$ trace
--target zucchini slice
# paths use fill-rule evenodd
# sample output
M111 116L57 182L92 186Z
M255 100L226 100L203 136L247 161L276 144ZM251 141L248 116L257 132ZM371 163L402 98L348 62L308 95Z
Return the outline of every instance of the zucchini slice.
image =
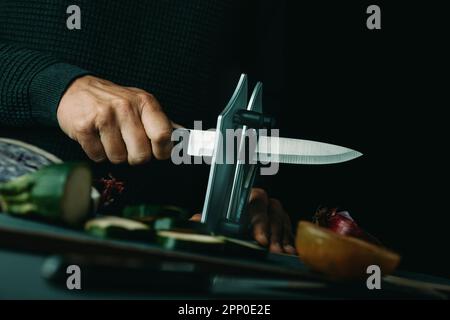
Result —
M181 250L192 251L196 252L203 253L219 254L223 252L225 243L224 240L218 237L208 235L187 233L172 231L157 231L157 242L162 246L167 249L174 250Z
M150 205L145 204L141 205L127 206L123 212L123 217L126 218L131 219L145 223L153 223L156 219L164 217L168 217L176 219L185 220L189 219L189 212L182 208L174 206L168 205Z
M157 231L176 231L186 233L209 234L206 230L206 226L202 223L193 221L176 219L174 218L159 218L154 221L153 225L153 229Z
M80 163L64 163L47 166L35 172L18 178L5 183L0 184L0 205L7 213L26 216L29 215L34 215L57 221L61 221L69 225L76 226L86 219L91 207L91 193L92 175L88 166Z
M204 234L198 234L175 231L157 231L157 242L165 248L172 250L191 251L201 253L234 257L238 257L254 259L264 259L267 255L268 250L252 242L221 236L215 236Z
M150 241L154 239L154 235L151 229L146 225L140 222L113 216L103 216L105 217L96 218L89 221L85 224L85 231L92 235L102 238L107 238L127 240L135 240Z

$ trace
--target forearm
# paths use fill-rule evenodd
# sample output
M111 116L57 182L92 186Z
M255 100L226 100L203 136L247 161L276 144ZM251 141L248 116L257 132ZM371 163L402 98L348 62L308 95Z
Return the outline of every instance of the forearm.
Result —
M37 51L30 50L23 46L4 42L0 40L0 124L6 126L20 127L39 124L49 126L57 126L56 112L60 99L67 88L76 78L90 73L85 70L60 61L51 55Z

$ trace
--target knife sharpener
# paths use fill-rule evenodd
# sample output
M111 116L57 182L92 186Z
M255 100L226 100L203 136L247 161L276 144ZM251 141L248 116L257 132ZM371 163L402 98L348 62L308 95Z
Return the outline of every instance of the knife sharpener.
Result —
M262 105L262 82L257 83L249 100L248 99L248 77L243 73L232 96L226 107L218 117L216 129L216 134L207 190L202 215L202 220L209 232L237 237L244 237L249 232L249 222L246 213L246 209L251 189L252 189L259 166L256 162L247 161L256 151L256 145L246 146L246 136L254 135L258 138L258 129L271 127L274 123L273 119L264 115ZM224 140L228 139L227 133L231 129L238 134L233 155L227 154L227 144ZM248 156L242 158L243 151Z

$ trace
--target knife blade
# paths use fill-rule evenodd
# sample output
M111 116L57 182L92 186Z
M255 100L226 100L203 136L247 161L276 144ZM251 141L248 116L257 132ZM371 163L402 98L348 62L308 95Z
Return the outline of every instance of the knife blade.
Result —
M326 143L307 140L268 136L260 136L258 140L257 146L253 159L263 163L274 162L292 164L306 164L310 165L329 164L345 162L362 156L362 153L348 148ZM213 155L216 138L216 132L211 130L206 131L204 130L180 129L189 131L189 140L187 153L192 156L202 156L210 157Z

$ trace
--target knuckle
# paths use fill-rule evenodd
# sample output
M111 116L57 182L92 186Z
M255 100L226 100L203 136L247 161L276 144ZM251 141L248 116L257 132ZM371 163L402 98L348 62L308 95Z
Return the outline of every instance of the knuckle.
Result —
M149 93L142 93L141 96L141 100L150 111L157 112L161 112L162 110L162 109L158 101L155 96Z
M132 104L129 99L123 98L119 98L115 100L114 100L113 104L116 111L123 114L123 113L128 114L132 109Z
M75 121L74 124L74 131L75 131L77 135L81 135L83 136L90 135L93 131L93 126L92 122L88 119L82 119L78 121Z
M92 99L92 94L89 89L89 87L85 87L80 84L76 82L73 83L75 84L73 85L81 87L77 90L77 95L82 99Z
M172 132L170 131L161 130L161 131L156 132L151 138L152 141L158 145L168 145L171 141Z
M156 99L153 95L149 93L144 91L139 91L141 92L136 93L140 100L146 102L150 102L156 100Z
M152 94L144 91L145 92L139 92L138 95L142 100L148 102L152 102L157 101L156 97Z
M107 126L111 124L113 118L113 114L112 110L109 106L105 105L99 105L97 109L97 113L96 122L98 126L99 127L103 127Z
M93 76L88 75L79 79L82 80L83 80L87 87L88 88L92 86L94 86L98 84L103 84L104 82L104 80L99 78L97 78Z

